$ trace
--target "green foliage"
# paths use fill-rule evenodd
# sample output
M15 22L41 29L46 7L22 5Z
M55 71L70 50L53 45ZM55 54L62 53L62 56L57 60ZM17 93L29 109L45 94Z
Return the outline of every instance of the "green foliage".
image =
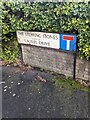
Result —
M0 52L0 56L6 63L10 63L15 61L15 59L19 56L20 52L19 51L19 47L16 41L12 41L14 42L9 42L9 44L4 44L3 47L3 52L4 53Z
M75 81L76 80L68 79L61 79L56 77L58 76L55 76L54 80L53 78L54 83L57 88L62 88L71 89L72 91L75 90L80 89L81 90L90 92L90 88L85 87L80 85L81 84Z
M79 3L71 2L73 3L62 2L58 3L52 2L37 2L27 3L15 1L13 2L0 2L0 6L2 10L2 11L0 14L0 24L2 24L2 41L7 42L11 41L13 42L16 37L16 32L17 30L36 31L42 31L68 33L73 33L77 34L78 40L78 49L80 53L81 57L88 59L90 58L90 39L89 41L90 35L90 5L87 3ZM7 53L8 55L10 54L8 53Z

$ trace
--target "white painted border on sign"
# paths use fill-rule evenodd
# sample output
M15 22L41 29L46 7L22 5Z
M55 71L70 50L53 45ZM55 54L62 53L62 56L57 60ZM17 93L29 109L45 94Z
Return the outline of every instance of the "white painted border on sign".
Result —
M17 31L17 38L19 43L22 44L28 44L38 46L44 47L51 48L59 49L60 47L60 38L59 34L52 33L38 32L23 31Z

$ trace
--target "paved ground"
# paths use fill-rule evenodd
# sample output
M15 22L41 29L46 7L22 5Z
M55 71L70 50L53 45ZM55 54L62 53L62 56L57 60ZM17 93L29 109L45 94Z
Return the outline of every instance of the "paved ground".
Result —
M59 89L58 90L52 81L53 77L54 76L49 73L42 72L38 70L30 70L25 72L21 71L16 67L12 67L8 66L10 67L3 67L2 70L3 76L2 78L5 83L3 83L3 118L88 118L88 93L83 91L77 90L71 91L63 88ZM38 80L37 77L38 76L42 76L48 82L43 82Z

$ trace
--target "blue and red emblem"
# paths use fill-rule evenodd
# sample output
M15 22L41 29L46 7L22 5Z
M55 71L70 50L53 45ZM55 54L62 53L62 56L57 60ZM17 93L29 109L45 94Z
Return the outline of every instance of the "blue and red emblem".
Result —
M75 51L76 51L76 35L72 34L60 34L60 49L64 50Z

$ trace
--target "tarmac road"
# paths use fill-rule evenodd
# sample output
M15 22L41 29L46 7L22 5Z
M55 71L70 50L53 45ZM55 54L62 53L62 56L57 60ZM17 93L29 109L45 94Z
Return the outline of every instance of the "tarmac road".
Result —
M88 92L83 91L79 90L71 91L63 88L59 89L58 90L52 81L53 77L53 75L52 74L44 72L37 70L20 71L17 67L6 66L2 67L2 79L4 83L2 85L2 97L3 97L2 101L3 118L88 118ZM37 79L37 76L40 76L44 78L47 82L43 82Z

